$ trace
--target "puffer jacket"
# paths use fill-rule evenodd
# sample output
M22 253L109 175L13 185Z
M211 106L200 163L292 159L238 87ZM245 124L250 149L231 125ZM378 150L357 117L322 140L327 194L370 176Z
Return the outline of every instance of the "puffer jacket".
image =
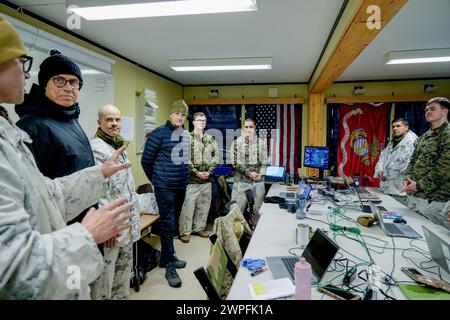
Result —
M29 146L34 156L40 170L44 175L52 179L68 175L82 169L95 165L91 147L88 138L78 122L80 111L78 103L68 108L56 104L45 96L45 92L40 86L33 84L30 93L25 97L25 101L20 105L16 105L15 110L21 119L15 124L28 133L32 140L32 144Z
M164 125L160 126L150 133L147 139L141 160L141 164L148 178L157 189L166 190L185 189L188 182L189 174L188 164L190 157L190 145L188 132L182 128L175 128L169 121Z
M51 180L41 174L38 169L31 153L23 142L32 142L26 133L4 118L0 116L0 269L0 299L89 299L88 284L97 278L103 268L103 259L92 237L85 227L78 222L66 227L66 222L79 212L81 208L89 207L105 194L104 178L99 167L91 167L66 177Z

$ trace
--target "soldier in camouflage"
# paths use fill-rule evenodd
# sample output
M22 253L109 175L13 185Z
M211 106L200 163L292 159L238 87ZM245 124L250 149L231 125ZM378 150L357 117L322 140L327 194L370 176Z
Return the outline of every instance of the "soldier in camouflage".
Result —
M404 186L402 190L412 194L409 200L408 206L426 217L435 223L448 228L447 214L448 210L446 204L450 199L450 135L449 112L450 104L449 99L439 97L429 100L426 105L425 114L426 119L432 127L417 140L416 147L406 172Z
M207 238L209 235L205 229L209 210L211 205L212 191L213 172L217 165L219 160L219 154L218 145L213 136L204 132L206 124L206 115L201 112L196 112L193 117L194 130L190 134L190 141L191 149L189 167L189 183L187 187L186 194L179 220L179 228L180 238L182 242L187 243L190 241L190 234L192 233Z
M66 222L71 219L83 209L95 204L104 193L104 178L112 175L121 169L129 167L129 163L119 165L114 162L124 149L119 149L104 165L87 168L68 176L52 180L42 175L38 169L32 154L24 143L32 143L28 134L16 127L8 117L6 112L1 112L0 121L0 230L0 299L89 299L88 284L98 277L103 265L102 257L97 245L116 235L130 226L124 222L131 216L121 214L131 208L132 204L125 204L125 200L118 200L97 210L91 209L81 222L67 226ZM0 103L19 104L23 102L25 81L29 76L32 58L25 56L26 51L17 31L0 16Z
M232 200L236 200L243 213L247 203L247 199L245 194L245 190L252 189L255 201L254 210L258 211L262 204L265 196L264 176L267 168L267 149L266 144L262 139L257 137L255 130L256 126L253 119L246 119L243 124L243 134L231 144L231 149L232 163L235 170L234 181L232 193Z
M132 244L140 239L140 213L139 196L135 191L135 183L132 174L131 167L118 173L107 179L107 189L105 197L101 198L99 202L99 208L119 198L124 198L135 205L129 212L132 213L131 224L131 228L125 229L120 236L109 239L104 243L104 256L103 258L105 266L102 272L95 282L90 285L92 299L127 299L129 295L130 282L133 258L132 249ZM96 165L101 165L118 149L128 143L120 136L121 122L121 113L119 109L112 105L105 105L99 109L97 122L99 126L95 137L90 141ZM119 162L124 163L128 162L125 151L118 159Z

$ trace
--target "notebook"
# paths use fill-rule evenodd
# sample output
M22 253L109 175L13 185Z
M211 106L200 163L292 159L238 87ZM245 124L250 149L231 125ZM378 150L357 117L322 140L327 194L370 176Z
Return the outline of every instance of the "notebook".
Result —
M315 232L302 254L306 261L310 263L312 268L312 284L316 284L320 282L328 267L339 249L339 246L327 236L323 231L318 228ZM265 258L272 273L274 279L288 278L295 284L294 275L294 266L297 261L299 261L299 257L293 256L274 256Z
M436 289L431 287L415 284L405 284L399 283L399 287L405 296L410 300L450 300L450 294L442 290Z
M415 231L411 226L403 224L397 224L384 222L383 217L380 213L380 210L371 202L369 202L370 208L375 220L379 224L383 231L387 236L396 237L401 237L417 239L418 238L422 238L422 236Z
M436 263L446 271L450 274L450 245L431 231L424 226L422 226L431 257Z

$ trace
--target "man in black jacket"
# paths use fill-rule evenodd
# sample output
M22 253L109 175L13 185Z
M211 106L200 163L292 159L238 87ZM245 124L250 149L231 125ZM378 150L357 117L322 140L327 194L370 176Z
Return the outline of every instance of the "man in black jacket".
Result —
M52 179L65 176L85 168L95 165L93 154L88 138L78 122L80 110L77 100L83 81L80 68L68 57L63 55L56 50L52 50L49 57L42 62L38 76L39 85L33 84L30 93L25 96L25 100L21 105L16 105L15 110L20 117L17 126L27 132L33 141L30 147L40 171L46 176ZM80 214L68 223L80 222L87 211L81 212L84 208L80 208Z
M169 117L170 119L166 124L157 128L149 134L146 142L141 161L142 166L148 178L152 183L155 189L155 195L158 206L160 217L161 248L160 267L166 268L166 272L165 276L170 286L175 287L180 287L182 283L181 279L178 275L176 269L186 267L186 262L178 259L175 255L173 240L175 233L175 217L179 215L184 201L186 187L188 182L188 168L189 152L190 146L188 132L183 129L183 124L188 113L188 107L184 100L177 100L172 105Z

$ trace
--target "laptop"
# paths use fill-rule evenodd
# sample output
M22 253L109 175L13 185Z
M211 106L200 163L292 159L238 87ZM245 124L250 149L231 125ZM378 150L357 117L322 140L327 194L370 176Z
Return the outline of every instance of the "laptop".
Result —
M378 208L373 203L369 201L370 208L376 222L378 222L383 231L387 236L394 237L401 237L417 239L418 238L422 238L422 236L415 231L411 226L403 224L397 224L385 222L384 223L383 216Z
M280 166L269 166L266 168L265 181L271 182L275 182L284 181L285 169L284 167Z
M322 278L340 247L326 235L323 231L318 228L315 232L302 254L302 257L311 264L312 270L312 284L316 284L320 282ZM288 278L295 284L294 273L294 264L299 261L299 257L293 256L272 256L266 258L267 263L272 273L274 279Z
M431 257L439 266L449 273L450 273L450 245L431 231L424 226L422 226Z

